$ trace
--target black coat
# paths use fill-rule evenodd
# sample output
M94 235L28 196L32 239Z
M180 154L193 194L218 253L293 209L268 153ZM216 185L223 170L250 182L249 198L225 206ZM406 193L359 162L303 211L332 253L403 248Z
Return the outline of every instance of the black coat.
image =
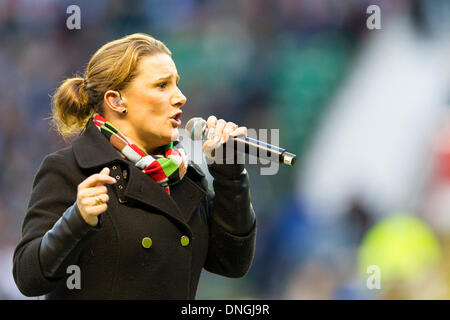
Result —
M90 120L86 129L69 147L46 156L36 174L28 209L22 228L22 239L15 250L13 271L15 282L22 293L27 296L46 295L46 299L194 299L202 268L214 273L228 277L243 277L249 269L254 255L256 231L256 221L250 199L248 176L242 165L209 165L208 169L214 178L214 193L209 190L204 174L199 167L191 162L186 174L181 182L171 187L170 196L155 182L127 160L123 160L119 154ZM76 205L77 186L90 175L99 172L105 165L111 169L111 175L119 181L115 185L107 185L109 198L107 211L101 214L98 226L92 227L83 221ZM79 266L81 274L81 289L68 289L66 282L71 273L66 268L71 265ZM149 248L143 247L142 240L146 236L153 241Z

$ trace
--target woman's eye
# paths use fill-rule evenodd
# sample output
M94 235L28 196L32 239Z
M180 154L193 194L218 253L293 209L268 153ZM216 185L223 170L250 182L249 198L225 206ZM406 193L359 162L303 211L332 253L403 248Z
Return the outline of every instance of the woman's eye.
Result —
M163 82L157 85L159 88L165 88L167 86L167 82Z

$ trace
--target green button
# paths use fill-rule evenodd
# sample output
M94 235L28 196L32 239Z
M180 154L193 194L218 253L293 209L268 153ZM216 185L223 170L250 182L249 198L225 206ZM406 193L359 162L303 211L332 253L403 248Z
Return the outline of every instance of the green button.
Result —
M142 240L142 246L145 248L150 248L152 245L152 241L150 237L144 237Z
M183 235L180 240L182 246L188 246L190 241L189 238L190 237L188 237L184 235Z

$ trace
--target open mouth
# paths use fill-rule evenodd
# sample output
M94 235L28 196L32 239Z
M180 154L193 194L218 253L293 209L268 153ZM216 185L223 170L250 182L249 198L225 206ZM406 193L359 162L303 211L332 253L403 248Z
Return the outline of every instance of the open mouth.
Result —
M180 120L182 112L180 112L178 113L171 118L170 118L173 124L174 124L178 127L181 126L181 120Z

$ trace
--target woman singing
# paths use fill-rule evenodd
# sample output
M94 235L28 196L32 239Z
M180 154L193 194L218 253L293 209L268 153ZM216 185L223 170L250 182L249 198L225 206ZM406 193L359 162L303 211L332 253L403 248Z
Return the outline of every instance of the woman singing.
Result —
M15 251L13 274L18 287L25 296L46 295L46 299L194 299L202 268L214 273L228 277L241 277L247 273L252 261L255 247L256 221L250 199L248 175L243 165L210 163L208 169L214 179L214 192L209 190L203 171L188 159L177 138L182 106L187 100L178 87L179 76L170 51L163 43L145 34L134 34L106 44L93 55L83 76L65 80L53 96L53 122L63 136L82 132L68 147L46 156L35 176L28 208L22 227L22 238ZM203 146L203 151L216 150L232 136L246 135L247 129L210 115L206 124L212 134ZM79 285L70 285L76 272L80 275Z

